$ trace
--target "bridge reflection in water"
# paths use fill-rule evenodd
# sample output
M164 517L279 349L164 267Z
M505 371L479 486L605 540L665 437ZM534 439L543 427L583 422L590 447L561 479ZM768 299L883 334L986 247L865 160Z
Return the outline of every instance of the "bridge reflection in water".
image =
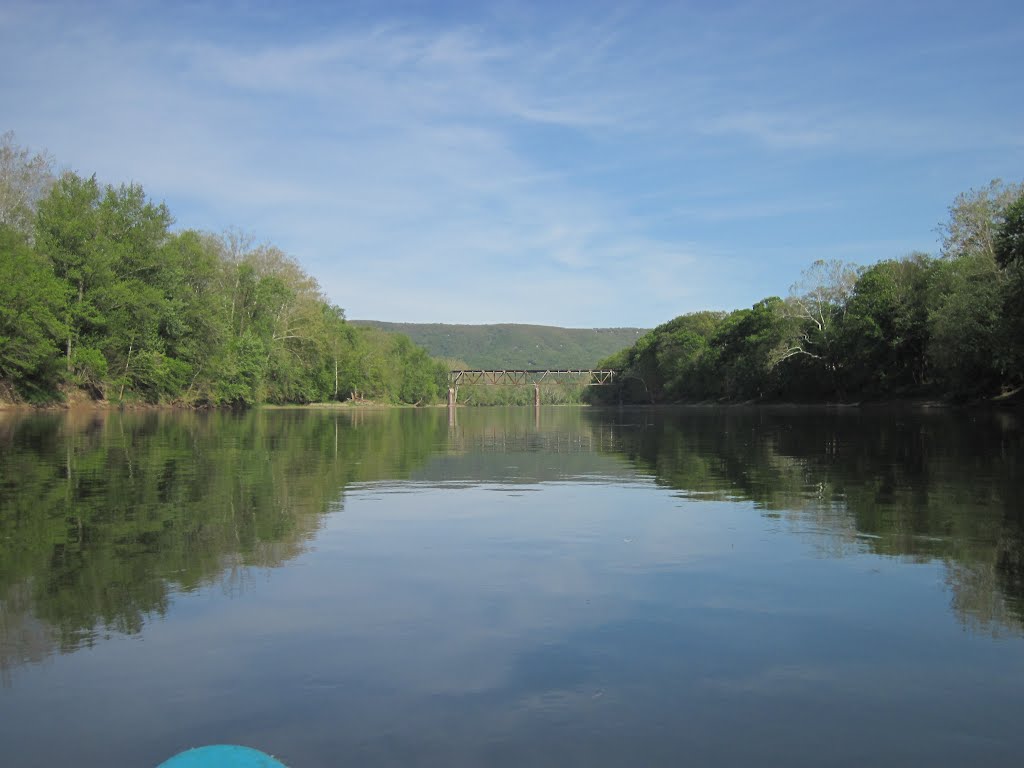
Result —
M594 386L609 385L613 383L615 371L606 369L549 369L453 370L449 371L448 407L452 408L457 404L458 386L463 385L480 385L533 386L535 390L534 407L540 407L540 388L542 384L563 384Z

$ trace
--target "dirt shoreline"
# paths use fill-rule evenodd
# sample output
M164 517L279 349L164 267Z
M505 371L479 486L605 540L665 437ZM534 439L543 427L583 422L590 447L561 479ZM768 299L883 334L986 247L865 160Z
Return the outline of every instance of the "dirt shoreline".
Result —
M252 409L277 410L299 409L316 410L384 409L405 408L427 408L446 407L444 403L429 405L398 404L370 401L351 401L298 404L279 404L263 403L245 406L241 408L228 405L191 405L183 403L150 403L128 402L121 403L104 400L80 400L66 402L39 404L5 401L0 400L0 412L41 413L69 411L96 411L100 412L115 411L186 411L191 412L245 410Z
M350 401L297 404L281 404L263 403L245 406L241 408L230 406L192 405L181 403L163 403L115 402L104 400L77 399L58 403L37 404L0 400L0 413L102 412L119 411L123 412L172 411L192 412L260 409L265 410L348 410L427 409L448 407L444 402L427 405L399 404L371 401ZM1024 400L1015 392L1015 396L957 402L932 398L915 398L849 402L744 401L732 402L698 401L699 402L613 404L597 405L587 403L559 404L567 406L640 409L729 408L837 408L848 409L902 407L925 409L991 408L1018 408L1024 405ZM457 408L489 407L459 404Z

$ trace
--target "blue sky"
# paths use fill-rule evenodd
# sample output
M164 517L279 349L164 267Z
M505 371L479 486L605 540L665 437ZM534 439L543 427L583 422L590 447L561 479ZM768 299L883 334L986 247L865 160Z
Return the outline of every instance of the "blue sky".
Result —
M19 144L50 150L60 165L114 183L134 181L169 206L180 228L241 229L295 256L350 317L423 322L524 322L578 326L652 326L689 310L739 308L786 291L815 258L839 258L860 264L938 248L936 228L956 194L998 178L1019 182L1024 176L1024 12L1018 2L807 2L693 3L191 2L51 3L10 1L0 4L0 131L14 130Z

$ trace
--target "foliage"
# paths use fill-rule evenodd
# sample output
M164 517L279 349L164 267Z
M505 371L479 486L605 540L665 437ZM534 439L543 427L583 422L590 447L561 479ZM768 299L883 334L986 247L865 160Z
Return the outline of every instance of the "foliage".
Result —
M1024 321L1024 190L1022 190L1016 200L1006 208L994 245L996 259L1006 276L1003 306L1003 314L1005 326L1005 337L1008 341L1007 362L1012 373L1010 385L1018 387L1024 385Z
M60 380L59 356L53 340L65 334L61 319L66 299L65 287L54 276L48 264L33 251L21 234L11 228L0 225L0 378L13 382L29 397L44 395Z
M941 259L916 252L902 259L884 260L861 270L837 261L816 261L805 271L786 301L771 297L747 309L713 317L708 312L682 316L642 336L633 346L601 361L619 372L615 389L590 394L595 401L651 402L777 400L802 401L868 399L914 396L942 396L957 399L997 396L1024 386L1024 198L1021 186L996 181L983 189L958 195L943 226Z
M545 402L808 401L924 396L979 398L1016 392L1024 385L1024 186L999 182L959 195L950 207L938 259L920 253L858 269L838 261L816 260L793 286L787 300L771 297L734 312L699 312L681 316L653 329L568 329L521 325L471 326L349 323L295 259L273 246L231 230L221 235L175 230L168 207L148 199L139 184L112 186L69 171L53 180L48 156L17 148L10 133L2 135L0 149L0 391L33 400L57 399L75 386L94 398L201 404L303 403L346 399L418 404L437 402L447 391L447 368L420 347L472 367L611 367L618 371L615 387L544 389ZM532 402L532 391L476 389L462 392L460 402L495 403Z
M149 200L140 185L101 185L96 178L65 172L53 183L46 182L47 160L14 147L8 134L0 145L0 218L0 253L0 384L35 399L55 399L64 384L80 388L93 398L203 404L300 403L368 397L389 402L428 403L439 399L445 380L442 367L404 336L349 327L341 309L330 305L316 281L283 251L231 230L221 236L191 231L174 232L168 207Z
M1005 208L1002 215L1002 221L997 231L993 244L993 252L1000 266L1005 267L1024 264L1024 189L1020 189L1016 199Z
M730 313L702 312L681 316L651 331L625 352L602 361L602 365L618 369L617 386L609 391L593 393L595 398L643 402L764 399L776 396L781 385L780 350L785 347L792 325L781 299L773 297L759 302L749 309L736 310Z
M902 259L882 261L862 271L848 303L840 346L844 350L849 372L849 384L852 390L871 396L919 392L928 382L929 359L926 353L929 338L927 301L930 281L935 268L935 261L925 254L915 253Z
M607 400L611 398L653 402L663 399L702 398L702 374L711 353L711 340L726 318L723 312L699 312L678 317L644 334L633 346L599 361L598 366L619 371L618 384L614 390L606 389L588 394L592 399Z
M928 350L939 385L957 397L998 391L1005 356L1003 348L1002 299L1004 288L1000 272L991 254L984 252L972 252L936 265L930 287L928 322L929 337Z

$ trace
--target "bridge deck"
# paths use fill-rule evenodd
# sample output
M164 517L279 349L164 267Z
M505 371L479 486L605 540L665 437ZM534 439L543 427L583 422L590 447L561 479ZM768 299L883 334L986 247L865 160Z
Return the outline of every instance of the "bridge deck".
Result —
M536 368L538 369L452 370L448 373L450 386L485 384L483 385L508 385L515 386L538 385L542 383L573 384L585 384L589 386L598 386L612 384L615 371L598 369L552 369Z

